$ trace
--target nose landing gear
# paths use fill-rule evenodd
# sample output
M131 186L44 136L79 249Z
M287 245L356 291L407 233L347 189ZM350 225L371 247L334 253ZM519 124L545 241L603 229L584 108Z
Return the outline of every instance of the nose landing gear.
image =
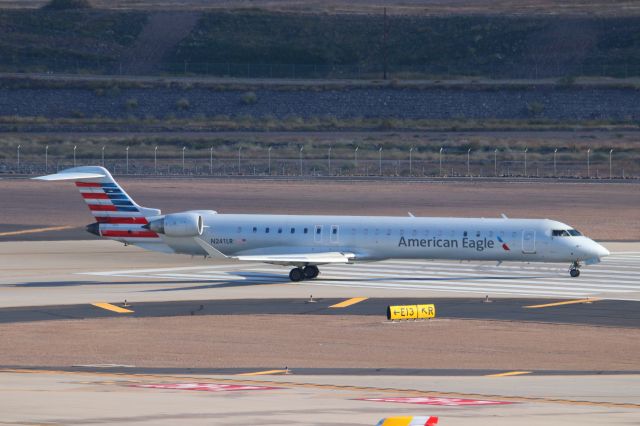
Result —
M317 266L313 265L308 265L303 268L301 267L294 268L290 271L289 276L290 280L294 282L300 281L304 279L311 279L316 278L319 274L319 270Z
M571 277L578 277L580 274L580 269L579 271L580 263L576 261L570 266L569 271Z

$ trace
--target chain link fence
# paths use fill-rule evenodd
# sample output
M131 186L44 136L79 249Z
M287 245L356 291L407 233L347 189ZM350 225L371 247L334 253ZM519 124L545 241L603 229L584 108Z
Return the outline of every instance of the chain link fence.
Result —
M314 156L282 157L277 155L251 156L241 154L235 158L210 156L161 158L143 157L74 158L49 156L40 158L25 158L0 161L0 174L38 175L57 172L74 166L93 165L102 165L115 175L174 177L231 177L235 176L266 177L382 177L405 178L464 177L541 178L557 177L579 179L637 179L640 175L640 168L636 159L625 152L623 159L616 160L614 152L601 153L597 156L585 156L585 161L561 160L554 154L539 155L532 151L515 153L475 153L466 151L444 152L428 158L384 159L384 151L367 152L361 151L351 151L350 155Z

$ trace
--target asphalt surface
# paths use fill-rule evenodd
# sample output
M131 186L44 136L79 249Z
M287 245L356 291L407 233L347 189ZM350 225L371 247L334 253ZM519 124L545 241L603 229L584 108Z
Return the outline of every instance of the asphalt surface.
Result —
M257 366L253 368L183 368L141 367L126 365L94 364L90 365L62 366L53 368L49 367L0 366L0 373L18 370L37 371L53 371L126 374L163 375L252 375L256 373L269 372L269 376L276 375L331 376L335 375L346 376L436 376L445 377L452 376L469 377L486 376L504 373L505 369L431 369L409 368L289 368L285 366ZM525 372L530 375L543 376L561 376L570 375L574 376L597 375L623 375L640 374L640 370L611 371L587 370L537 370Z
M634 328L640 327L640 301L601 300L590 303L578 303L527 309L526 306L546 305L554 301L547 299L515 298L497 299L487 302L480 298L432 298L426 299L410 298L373 298L342 308L333 308L329 307L345 300L334 298L316 299L312 302L302 299L264 299L176 301L136 303L126 307L131 313L118 313L87 304L0 308L0 323L9 323L54 320L100 318L108 318L120 316L139 317L199 316L206 315L266 315L271 314L292 315L371 315L386 319L387 306L396 305L435 304L437 318L515 321L528 321L546 323L579 324L599 326ZM124 301L112 304L122 307Z

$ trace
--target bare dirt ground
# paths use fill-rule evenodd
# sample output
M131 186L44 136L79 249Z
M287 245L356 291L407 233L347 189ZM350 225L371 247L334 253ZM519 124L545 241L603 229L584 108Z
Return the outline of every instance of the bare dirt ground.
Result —
M199 179L127 179L118 179L128 193L141 205L163 209L164 213L195 209L213 209L223 213L320 214L389 215L406 216L408 211L419 216L496 217L503 213L511 217L556 219L572 225L597 240L640 240L640 185L633 183L534 182L530 183L474 182L410 182L378 181L362 182L316 181L283 181ZM4 225L47 226L66 225L81 226L89 223L93 220L74 186L68 183L48 183L18 179L0 179L0 228Z
M573 15L577 14L626 16L640 12L640 6L637 1L631 0L586 1L582 0L415 0L332 0L328 1L310 0L299 1L293 0L270 0L257 3L251 0L188 0L184 1L168 0L90 0L93 7L111 9L174 9L184 10L256 8L279 11L344 13L379 13L383 7L389 8L389 13L425 15L434 14L482 14L495 13ZM45 0L0 0L0 8L31 8L40 7L48 2Z
M435 320L424 322L390 323L382 318L362 316L318 316L258 315L254 316L217 316L158 318L122 318L7 324L0 325L0 365L43 366L65 366L81 364L110 363L152 367L290 367L328 368L349 367L372 368L582 370L638 370L637 354L640 350L640 330L582 326L527 323L526 325L502 321Z

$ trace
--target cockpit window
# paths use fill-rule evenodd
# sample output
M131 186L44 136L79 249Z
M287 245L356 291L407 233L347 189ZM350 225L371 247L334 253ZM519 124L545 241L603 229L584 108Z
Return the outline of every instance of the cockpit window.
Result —
M552 236L557 237L558 237L581 236L582 234L578 231L574 229L570 229L566 230L552 230Z

